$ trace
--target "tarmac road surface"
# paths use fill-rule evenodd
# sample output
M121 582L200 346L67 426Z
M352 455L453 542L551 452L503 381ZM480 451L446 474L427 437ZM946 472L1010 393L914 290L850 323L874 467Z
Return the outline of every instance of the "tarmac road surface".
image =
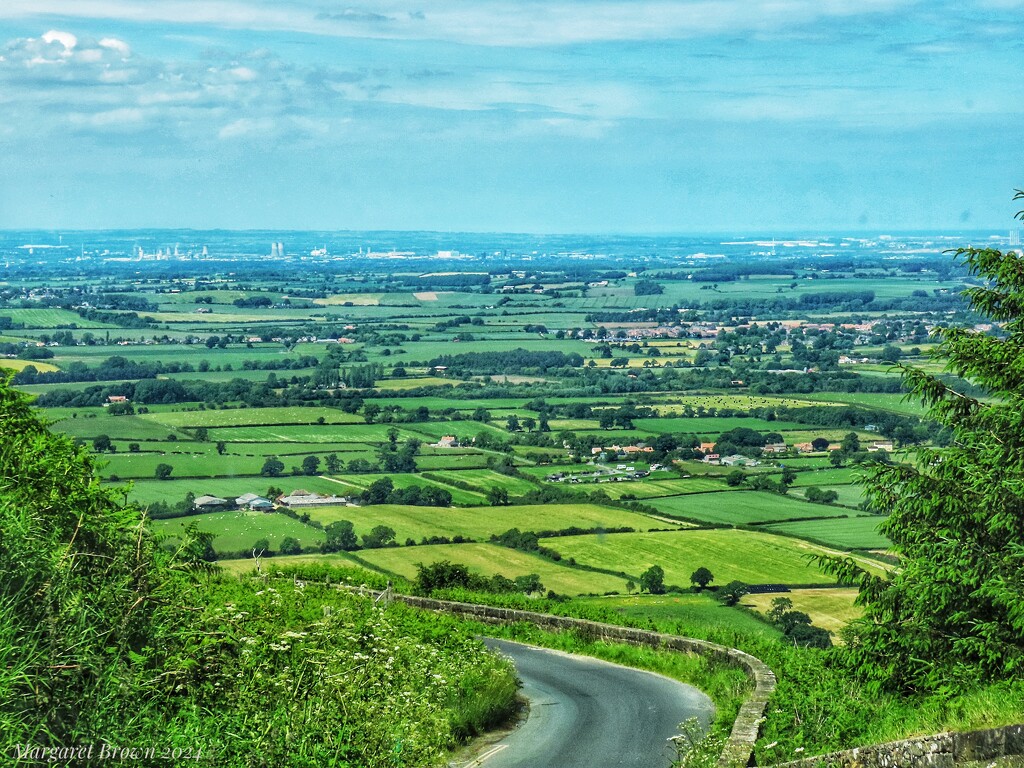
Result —
M465 768L607 768L622 766L641 768L667 768L677 755L668 739L679 733L679 724L694 716L705 728L713 719L714 707L708 696L695 688L656 674L593 659L497 639L484 639L487 646L512 658L523 684L522 692L529 701L529 717L515 730L501 740L483 747L474 757L457 763Z

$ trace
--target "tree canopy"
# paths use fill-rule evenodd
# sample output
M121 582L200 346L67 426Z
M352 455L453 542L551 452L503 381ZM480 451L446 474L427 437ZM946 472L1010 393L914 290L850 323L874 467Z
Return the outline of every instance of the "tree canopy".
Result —
M1024 461L1024 261L1018 253L962 247L955 254L982 283L964 292L972 309L991 318L995 326L992 333L957 327L935 329L942 341L933 354L946 363L946 371L985 390L983 400L956 389L946 377L911 368L904 369L904 380L910 392L929 408L929 416L948 428L954 437L948 447L918 451L916 465L874 465L868 474L866 493L874 510L889 515L880 528L892 541L901 564L884 578L869 575L848 560L830 562L833 572L858 579L864 617L853 625L847 655L856 668L876 686L894 690L925 690L1016 677L1024 671L1024 505L1021 501Z

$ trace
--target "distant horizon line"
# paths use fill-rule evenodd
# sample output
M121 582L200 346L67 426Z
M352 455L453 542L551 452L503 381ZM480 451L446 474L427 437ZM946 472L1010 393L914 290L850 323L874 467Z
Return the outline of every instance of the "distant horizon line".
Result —
M569 237L580 236L623 237L736 236L767 238L790 238L817 235L873 235L877 237L889 235L975 233L1007 232L1016 229L1024 229L1024 225L1011 224L1001 227L989 226L979 227L947 228L868 229L864 228L838 229L825 228L817 229L783 230L726 229L643 231L612 230L574 231L476 230L388 229L333 229L311 228L306 229L209 227L209 228L158 226L67 228L37 227L12 228L0 226L0 233L9 234L37 232L68 234L149 231L160 232L232 233L307 233L392 234L411 233L444 236L471 235L477 236L495 235Z

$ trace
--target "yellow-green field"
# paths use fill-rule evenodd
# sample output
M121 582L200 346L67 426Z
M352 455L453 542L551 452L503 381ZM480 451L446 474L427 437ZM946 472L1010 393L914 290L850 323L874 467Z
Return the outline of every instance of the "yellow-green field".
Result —
M454 386L460 383L458 380L447 379L434 376L422 376L418 377L390 379L378 381L375 386L378 390L396 390L413 389L421 387L438 386Z
M800 589L785 593L772 593L749 595L743 598L742 604L753 608L765 615L771 607L772 600L781 597L789 598L793 604L793 610L805 612L811 617L812 623L836 634L851 620L860 616L863 610L853 604L858 591L853 588L824 588L822 589Z
M641 531L667 527L665 523L646 516L625 510L583 503L467 508L445 508L392 505L373 505L361 507L321 507L308 510L311 518L326 525L338 520L352 521L357 534L368 533L375 525L385 525L394 529L399 543L411 538L418 541L424 537L437 536L451 537L459 535L480 540L516 527L523 531L560 530L572 527L587 529L597 528L628 527Z
M679 622L690 627L712 625L731 629L748 637L755 636L776 639L782 634L770 625L743 609L724 605L710 590L705 592L658 595L642 594L580 598L586 603L613 610L625 616L638 620L654 619Z
M256 425L263 426L282 425L310 425L318 423L318 419L323 418L325 424L362 424L366 422L362 416L346 413L337 408L289 406L291 407L242 408L223 410L212 409L171 412L160 412L147 414L141 418L170 426L182 428L207 427L232 427Z
M579 563L638 575L655 564L665 569L665 583L689 587L691 574L699 567L707 567L713 572L715 585L723 585L734 580L755 584L773 583L788 584L828 584L836 581L808 560L810 555L839 553L800 540L745 530L720 529L716 530L688 530L676 532L611 534L603 536L589 535L542 539L542 545L556 550L565 558L573 558ZM881 567L869 565L873 570L881 572Z
M19 372L28 366L34 366L40 372L53 372L60 369L55 365L41 361L14 359L9 358L0 358L0 368L12 369Z
M416 577L416 563L429 564L445 560L464 564L472 571L488 576L499 574L512 578L533 573L538 574L545 588L559 593L572 595L613 591L625 592L626 580L612 576L570 568L533 555L491 544L459 544L406 547L359 551L359 557L375 566L411 579Z
M343 294L335 294L322 298L312 299L313 303L325 306L342 306L346 305L361 306L375 306L379 305L383 294L375 293L345 293Z
M323 564L348 568L363 567L343 554L323 554L281 555L262 559L261 563L265 573L273 574L275 570L289 566L315 564ZM251 558L217 560L217 565L229 574L238 575L245 575L255 571L255 561Z

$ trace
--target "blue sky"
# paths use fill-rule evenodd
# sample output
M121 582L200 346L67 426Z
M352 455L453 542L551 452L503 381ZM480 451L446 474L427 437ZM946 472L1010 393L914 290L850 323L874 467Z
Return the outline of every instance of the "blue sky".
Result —
M401 0L347 4L328 0L2 0L0 21L0 228L186 227L561 232L777 232L988 228L1003 232L1012 225L1012 189L1024 186L1024 0Z

